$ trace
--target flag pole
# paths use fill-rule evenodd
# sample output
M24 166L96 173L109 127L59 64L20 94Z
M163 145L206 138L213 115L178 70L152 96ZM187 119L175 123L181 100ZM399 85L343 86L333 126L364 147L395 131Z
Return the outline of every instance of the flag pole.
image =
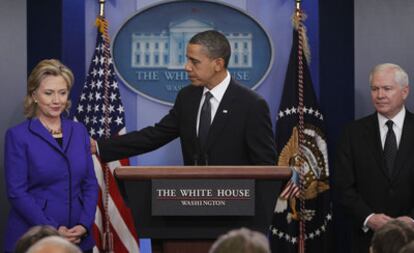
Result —
M104 253L110 253L114 252L113 241L113 235L110 228L109 203L109 173L111 173L109 168L105 163L104 168L105 191L104 196L104 212L105 222L103 230L103 241L102 245ZM107 30L107 25L105 17L105 0L98 0L99 6L99 15L97 18L96 23L103 36L104 43L109 43L109 38ZM107 124L105 124L105 137L109 138L108 134L109 132L107 129ZM105 123L107 123L108 113L109 112L105 111L104 116ZM104 74L105 76L105 82L107 82L109 73L108 74L106 70ZM109 63L107 57L105 57L105 64ZM106 51L103 55L108 55ZM105 94L107 93L107 89L105 89ZM106 87L106 85L103 86Z
M298 103L299 119L298 133L299 141L299 156L303 158L303 149L305 140L304 135L304 93L303 89L304 83L303 84L304 77L303 68L303 26L302 22L303 14L301 7L301 0L295 0L296 6L295 10L296 18L298 22L297 33L298 31L298 73L297 79L298 83L298 91L299 105ZM305 234L306 234L304 214L305 208L305 203L304 199L305 187L304 185L305 181L304 174L305 176L304 168L302 164L300 164L299 173L300 190L299 203L300 207L299 218L299 238L298 253L305 253Z

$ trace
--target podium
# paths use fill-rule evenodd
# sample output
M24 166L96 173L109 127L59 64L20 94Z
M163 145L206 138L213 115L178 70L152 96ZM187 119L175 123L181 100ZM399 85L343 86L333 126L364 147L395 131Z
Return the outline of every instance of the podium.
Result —
M236 228L245 227L266 233L271 222L274 208L281 185L281 181L289 179L292 173L290 167L278 166L126 166L115 169L114 173L117 179L121 180L127 195L126 200L133 213L138 236L142 238L152 238L153 252L167 253L206 252L218 236ZM152 180L159 179L179 179L183 180L202 179L224 180L229 179L253 179L255 183L255 214L250 216L154 216L151 211L152 191Z

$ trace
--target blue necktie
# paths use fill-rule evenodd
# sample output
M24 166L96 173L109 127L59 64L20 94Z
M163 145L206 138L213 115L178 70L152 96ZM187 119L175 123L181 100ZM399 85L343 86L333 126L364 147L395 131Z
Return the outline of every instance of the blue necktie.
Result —
M211 123L211 106L210 99L212 98L212 94L210 92L206 92L205 95L205 99L201 109L200 115L199 128L198 135L201 149L204 149L204 147L206 143L209 130Z
M387 169L390 176L391 176L393 171L395 160L395 159L397 152L397 143L395 134L393 130L393 121L389 120L386 123L388 129L384 145L384 157Z

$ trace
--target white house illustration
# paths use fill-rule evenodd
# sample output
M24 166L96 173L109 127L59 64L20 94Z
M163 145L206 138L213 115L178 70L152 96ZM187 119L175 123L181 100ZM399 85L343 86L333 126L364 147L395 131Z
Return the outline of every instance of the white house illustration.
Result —
M168 31L164 30L158 33L154 32L148 33L133 33L131 39L131 67L136 68L154 68L183 69L186 59L186 46L188 42L196 33L208 30L214 29L214 25L208 22L205 22L194 19L185 19L187 20L169 23ZM252 67L252 33L240 33L234 32L232 33L224 33L226 37L230 42L232 53L229 65L230 68L248 68Z

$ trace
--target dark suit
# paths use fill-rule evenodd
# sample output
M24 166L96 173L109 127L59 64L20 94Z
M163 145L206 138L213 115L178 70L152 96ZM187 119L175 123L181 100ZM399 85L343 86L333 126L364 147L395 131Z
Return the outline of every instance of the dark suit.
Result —
M158 123L150 127L108 140L98 141L100 155L104 161L110 161L151 151L160 147L180 136L184 165L202 164L217 165L275 165L275 152L272 128L267 104L263 98L247 88L242 86L231 80L218 108L210 128L205 150L200 149L196 133L196 126L198 110L202 95L203 87L197 87L190 85L182 89L177 96L174 106L166 116Z
M376 113L352 123L346 128L342 139L338 147L335 166L335 185L337 189L340 204L344 206L353 221L352 252L368 252L368 248L372 235L371 231L364 233L361 228L367 216L373 213L383 213L391 217L406 216L414 217L414 117L412 113L406 112L401 138L392 175L390 176L385 167L378 120Z
M62 119L63 142L61 147L38 119L31 119L7 130L5 141L5 177L7 188L7 195L11 205L11 209L8 218L5 236L5 252L13 252L16 241L31 227L38 225L49 225L56 228L63 226L70 228L78 224L85 226L89 231L89 235L83 239L79 246L84 250L91 249L95 244L92 234L92 225L94 220L98 195L98 186L94 171L90 148L89 136L84 126L73 121Z

